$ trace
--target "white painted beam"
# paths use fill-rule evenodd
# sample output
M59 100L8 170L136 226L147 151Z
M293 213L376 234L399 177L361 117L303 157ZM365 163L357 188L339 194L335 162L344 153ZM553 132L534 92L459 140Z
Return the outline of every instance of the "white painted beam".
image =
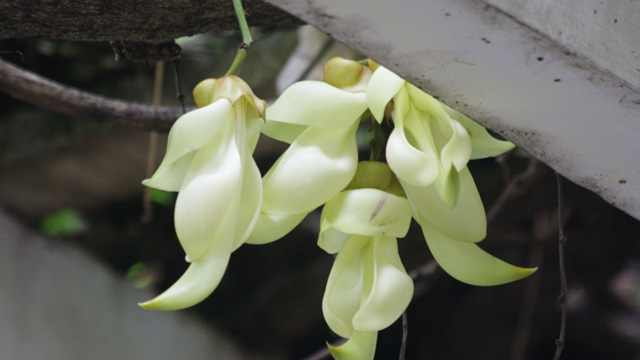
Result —
M538 0L534 1L494 0L495 6L479 0L309 0L268 0L393 70L408 80L512 141L571 180L599 194L614 205L640 220L640 77L633 75L640 66L635 49L639 43L640 1L603 2L595 0L585 0L580 6L598 4L587 11L618 15L609 23L598 17L582 17L582 10L564 18L553 11L571 14L573 0ZM614 25L627 31L616 38ZM578 25L582 30L570 29Z

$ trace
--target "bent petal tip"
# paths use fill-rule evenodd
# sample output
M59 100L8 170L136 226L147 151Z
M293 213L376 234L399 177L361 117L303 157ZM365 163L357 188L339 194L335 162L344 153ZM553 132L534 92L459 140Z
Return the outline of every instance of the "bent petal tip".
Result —
M440 231L430 223L421 221L423 232L430 251L440 266L451 276L460 281L470 285L481 286L491 286L504 284L524 278L534 273L538 268L523 268L512 265L503 261L484 251L474 243L454 239Z
M336 360L373 360L375 354L378 332L356 332L350 339L340 346L333 346L327 343L331 356Z
M198 304L210 295L218 285L226 269L230 257L230 253L226 253L201 261L193 262L182 276L168 289L156 297L148 301L137 304L145 309L154 310L178 310L187 308Z

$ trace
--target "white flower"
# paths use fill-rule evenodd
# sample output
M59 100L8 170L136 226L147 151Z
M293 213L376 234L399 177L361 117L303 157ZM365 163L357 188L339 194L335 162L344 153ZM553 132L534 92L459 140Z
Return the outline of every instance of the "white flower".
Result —
M422 227L428 245L435 258L445 271L460 281L474 285L495 285L517 280L530 274L536 269L523 269L508 264L486 253L475 244L486 237L486 216L482 202L467 166L469 160L498 155L513 148L513 144L493 138L484 128L467 117L448 107L383 67L378 65L367 87L368 105L372 114L380 122L387 107L393 99L393 115L394 127L387 144L386 155L389 165L398 178L412 207L414 217Z
M175 228L187 259L191 264L183 276L170 288L155 298L140 305L146 308L158 310L173 310L192 306L206 298L217 286L223 275L232 252L244 243L256 224L262 197L262 185L259 171L251 155L258 140L261 118L264 114L265 102L257 98L245 82L234 76L228 76L218 79L209 79L202 82L194 89L194 97L199 108L180 117L170 131L167 151L162 163L154 175L143 183L148 186L168 191L179 191L175 211Z
M325 65L325 82L313 81L298 82L289 87L267 111L267 122L262 131L269 136L291 144L263 178L263 199L261 212L256 229L246 243L261 244L279 239L292 229L311 211L325 203L348 185L356 170L358 155L355 134L361 118L367 107L365 88L371 73L367 67L350 60L334 58Z
M350 339L345 345L330 349L335 359L372 359L378 332L395 322L405 310L413 296L413 282L405 270L399 257L396 238L406 236L411 220L411 208L406 198L375 188L357 188L343 191L326 204L321 215L321 230L318 241L319 246L329 253L338 252L328 280L323 300L323 314L328 325L336 334ZM367 162L358 167L357 182L363 183L359 177L370 175L372 167L382 177L392 179L391 173L386 164ZM376 185L386 190L395 188L394 182L383 183L372 177Z

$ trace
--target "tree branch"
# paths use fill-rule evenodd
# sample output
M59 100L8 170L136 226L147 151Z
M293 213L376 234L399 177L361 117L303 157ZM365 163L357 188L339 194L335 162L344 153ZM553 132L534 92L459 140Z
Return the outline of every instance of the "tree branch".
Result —
M118 100L108 98L63 85L16 66L0 59L0 91L16 99L21 100L43 109L74 117L79 117L113 125L143 130L149 130L168 131L177 118L183 114L181 107L155 106Z
M238 23L231 0L194 1L190 0L63 0L42 1L22 0L2 0L0 4L0 39L41 37L75 41L104 41L115 40L142 41L155 43L169 41L182 36L188 36L213 30L229 30L238 28ZM303 24L300 20L260 0L245 0L244 5L246 10L248 23L252 26L267 28L288 27Z

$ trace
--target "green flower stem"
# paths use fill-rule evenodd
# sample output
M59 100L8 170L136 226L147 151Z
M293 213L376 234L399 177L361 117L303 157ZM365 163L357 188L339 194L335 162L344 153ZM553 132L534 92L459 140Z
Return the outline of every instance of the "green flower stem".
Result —
M243 42L240 46L236 55L229 69L225 75L234 75L245 58L247 54L247 51L253 41L245 15L241 0L233 0L234 7L242 36Z
M247 50L245 48L241 47L242 48L239 48L237 53L229 69L226 73L225 75L234 75L245 58L247 54Z
M253 42L246 19L244 10L242 6L241 0L233 0L233 3L236 14L243 39L243 43L247 49L251 44Z
M374 130L373 138L370 140L369 145L371 150L370 161L377 161L381 154L384 146L382 138L382 133L381 126L376 121L372 121L373 126Z

